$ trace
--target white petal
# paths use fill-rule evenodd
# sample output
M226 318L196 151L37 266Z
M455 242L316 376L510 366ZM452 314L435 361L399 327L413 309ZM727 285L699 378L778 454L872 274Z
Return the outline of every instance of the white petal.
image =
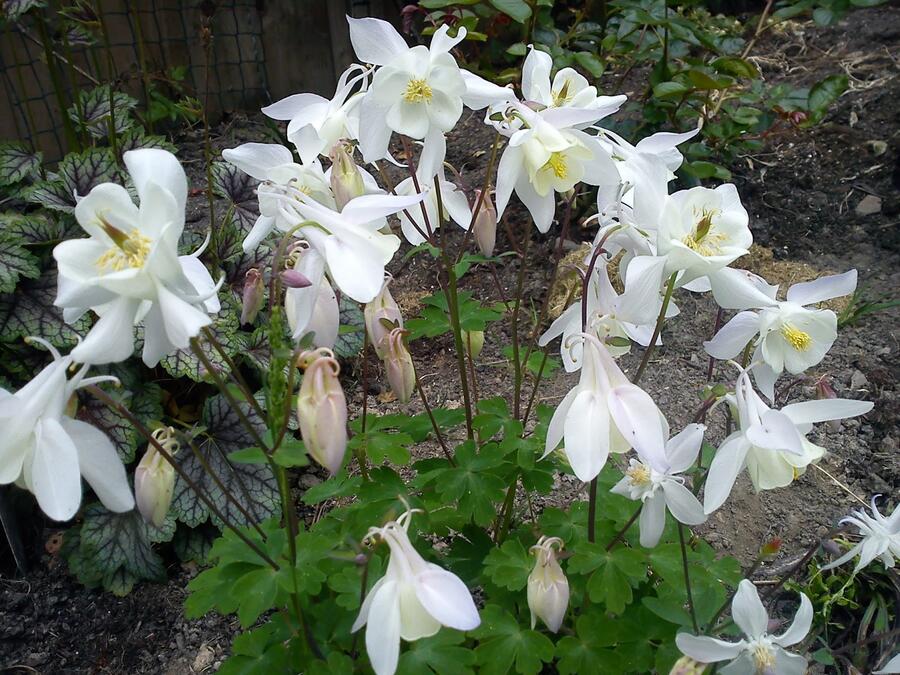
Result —
M805 658L797 654L790 653L776 647L775 650L775 661L774 672L780 675L804 675L807 673L808 663Z
M760 392L770 401L774 401L774 389L779 375L769 364L757 361L757 354L755 353L753 358L754 364L758 364L753 369L753 377Z
M77 513L81 499L81 483L77 450L73 442L57 420L44 418L40 421L36 429L36 442L28 473L27 480L43 512L53 520L64 521L71 519Z
M462 229L467 230L470 224L472 215L467 198L461 190L455 189L455 186L451 183L444 181L442 184L442 195L443 205L451 219L459 225Z
M808 305L851 294L857 289L857 270L853 269L844 274L823 277L809 282L796 283L788 289L786 297L787 301L796 303L800 305Z
M360 608L358 615L351 628L351 632L355 632L366 625L372 601L377 595L382 586L388 581L393 580L387 573L375 583L366 595Z
M529 211L536 226L542 234L547 232L552 225L556 208L556 194L552 189L544 196L539 195L533 186L524 175L520 175L515 188L516 194Z
M704 513L710 514L721 506L727 499L733 487L738 474L744 466L749 444L741 433L737 433L726 439L718 449L712 461L704 490Z
M900 653L897 653L881 670L873 671L873 675L891 675L900 673Z
M140 300L121 297L106 305L99 319L94 324L83 341L74 348L71 353L74 359L79 363L98 364L117 363L125 360L132 355L134 348L134 323Z
M600 119L606 114L605 111L594 109L582 109L562 107L548 108L540 112L540 116L543 120L557 129L591 123Z
M687 525L697 525L705 522L706 518L702 506L695 496L682 484L672 480L663 481L662 488L665 494L665 501L669 510L678 521Z
M759 597L756 587L751 581L745 579L740 582L732 603L732 619L748 638L756 638L766 633L768 622L768 615Z
M206 298L204 302L205 309L210 313L216 314L221 308L217 295L213 294L216 286L209 271L196 255L186 255L178 258L182 272L193 288L198 296Z
M400 634L402 639L409 642L434 635L441 629L441 623L429 614L418 598L413 584L400 583L400 615L401 619Z
M860 401L848 399L822 399L793 403L783 407L780 411L792 420L793 424L809 424L826 421L844 419L866 414L874 407L874 403L867 401Z
M609 398L609 410L617 427L627 442L650 464L658 467L665 466L665 446L660 419L660 413L653 399L643 389L631 384L625 384L612 389Z
M142 360L148 367L152 368L156 366L162 358L175 351L176 347L172 344L167 335L159 303L153 303L143 321L144 331L144 347L142 353Z
M448 35L449 27L447 24L443 24L433 33L429 50L432 54L447 53L466 38L467 32L464 26L460 26L456 36L452 37Z
M564 436L565 422L573 401L577 397L580 392L579 388L573 388L567 393L554 412L549 423L545 441L545 450L541 458L542 460L555 450Z
M433 185L433 180L435 176L442 172L443 164L446 153L446 139L443 132L438 128L432 125L425 137L422 151L419 160L419 165L416 171L420 186Z
M120 185L109 183L104 183L94 187L88 194L80 199L75 208L75 215L78 222L87 233L108 242L108 238L101 226L101 219L120 230L128 231L135 226L138 221L138 210L127 190Z
M167 289L163 284L157 284L158 296L157 300L162 317L165 332L175 349L185 349L189 346L191 338L196 337L202 328L213 323L208 315Z
M676 645L683 654L702 663L709 663L732 659L738 656L745 646L744 641L732 643L705 636L696 636L685 633L679 633L676 637Z
M564 425L565 453L575 474L580 480L587 482L596 477L602 469L608 459L610 440L610 421L608 411L595 393L588 390L582 390L574 398L566 415Z
M284 121L289 121L301 114L306 109L312 105L321 104L328 105L328 100L319 95L311 93L300 93L289 96L261 109L264 114L272 119Z
M754 446L767 449L784 451L799 455L803 454L802 437L797 428L788 416L779 411L773 410L767 410L761 415L759 423L751 425L746 432L746 438Z
M279 144L257 143L245 143L235 148L223 150L222 154L224 159L245 173L258 180L266 180L270 170L280 165L289 164L294 161L293 155L289 149Z
M688 469L695 461L702 444L703 437L706 427L701 424L688 424L681 432L669 439L666 445L666 456L670 473L680 473Z
M781 635L773 638L773 642L783 647L788 647L796 644L805 638L809 631L812 623L813 615L813 609L810 600L805 594L800 593L800 606L790 627Z
M646 548L651 548L657 545L665 527L666 517L666 500L663 494L658 492L643 502L643 506L639 517L640 545Z
M325 255L331 276L342 292L357 302L366 303L374 299L380 290L384 279L384 266L378 254L364 239L343 241L337 237L328 237L325 242ZM397 244L399 248L399 238Z
M425 198L425 193L409 195L364 195L353 199L346 204L340 215L349 223L362 224L370 222L376 219L385 217L416 205Z
M507 205L512 192L516 185L523 167L522 150L516 147L507 147L501 156L497 171L496 200L496 209L498 220L502 215Z
M396 57L403 54L410 49L402 37L390 23L379 19L371 18L362 18L358 19L347 16L351 42L357 57L361 62L377 65L384 65Z
M462 98L464 105L473 110L479 110L488 106L504 101L514 100L515 95L512 89L494 84L467 70L461 69L460 73L466 86L466 91Z
M373 669L377 675L393 675L396 669L399 657L400 639L400 608L398 582L390 579L382 585L377 594L373 594L372 600L368 608L368 618L365 637L366 649Z
M711 340L704 342L704 348L709 355L719 360L734 359L760 330L760 321L757 313L750 311L741 311L723 326L719 330Z
M125 469L112 443L105 433L84 422L68 418L63 418L62 427L74 443L77 450L80 473L91 486L104 506L111 511L119 513L129 511L134 508L135 502L126 475Z
M713 296L721 308L743 310L777 305L772 292L773 287L767 285L760 277L744 270L725 267L709 275Z
M359 137L360 149L366 162L376 162L388 157L388 150L392 129L384 123L388 112L387 108L380 106L369 93L364 96L360 105Z
M637 256L627 265L625 280L625 288L617 304L617 315L621 320L638 325L651 323L656 319L661 304L660 291L666 260L665 256Z
M463 631L472 630L480 624L480 617L468 589L459 577L431 563L426 570L415 577L415 588L416 596L431 616L445 626Z
M154 183L170 193L174 198L183 224L184 213L187 195L187 179L181 164L173 154L164 150L152 148L145 148L126 152L123 156L124 162L131 176L140 199L143 202L147 193L148 184Z

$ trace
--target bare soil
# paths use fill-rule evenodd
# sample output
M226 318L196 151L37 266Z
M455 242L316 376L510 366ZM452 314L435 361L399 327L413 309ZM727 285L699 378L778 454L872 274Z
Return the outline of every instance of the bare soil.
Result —
M838 25L825 29L797 23L762 40L754 52L766 79L806 86L837 70L850 76L851 86L820 127L770 136L762 152L739 158L731 169L749 213L757 248L747 265L773 282L787 283L856 267L868 297L897 296L900 285L900 81L898 74L900 7L890 6L852 12ZM810 376L827 374L838 395L875 401L875 410L864 418L847 420L836 429L821 424L809 437L830 451L818 469L812 468L791 488L755 494L743 478L728 501L701 531L718 549L747 562L753 559L761 543L778 535L785 543L779 558L759 572L762 576L776 572L849 511L877 493L897 500L900 484L897 311L873 314L842 330L832 351ZM81 588L49 554L26 579L0 578L0 669L24 673L190 673L216 670L237 627L232 620L216 616L188 622L183 616L184 585L197 570L173 563L167 585L144 584L124 599ZM689 422L706 379L707 362L701 343L711 333L716 310L710 297L682 293L676 298L682 311L664 335L665 345L653 358L648 377L642 383L667 414L673 429ZM438 342L415 354L433 406L460 406L451 344ZM449 159L472 185L480 185L491 134L473 114L458 128ZM510 368L500 349L510 343L507 321L493 325L477 367L478 386L483 396L508 395L511 390ZM463 286L485 302L509 298L513 293L518 263L511 257L498 267L496 279L483 268L465 277ZM393 287L407 317L419 309L421 298L437 287L421 256L401 270ZM547 292L554 238L545 237L532 241L532 269L526 277L526 297L538 308ZM254 125L238 121L224 127L216 142L220 148L263 137ZM555 406L575 380L558 372L545 382L539 402ZM384 413L400 409L377 381L369 391L370 411ZM549 503L563 503L584 492L584 486L566 475ZM590 231L575 226L567 250L590 238ZM512 210L509 221L519 237L526 220L521 210ZM640 354L635 350L621 361L626 370L635 368ZM793 397L815 396L809 384L794 387ZM299 478L298 490L320 480L314 473ZM711 441L721 439L721 422L711 421ZM732 379L732 373L720 366L716 377ZM510 248L505 234L501 233L498 250ZM356 385L355 404L361 403L362 393ZM404 409L419 412L417 401Z

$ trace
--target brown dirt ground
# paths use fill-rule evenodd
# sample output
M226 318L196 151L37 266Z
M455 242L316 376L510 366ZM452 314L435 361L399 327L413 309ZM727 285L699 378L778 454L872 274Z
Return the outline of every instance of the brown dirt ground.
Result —
M851 86L824 123L812 130L772 136L762 151L739 158L732 168L758 245L747 266L782 284L856 266L870 296L896 295L900 284L900 122L897 38L900 33L900 8L892 6L855 11L836 26L823 29L799 23L766 38L756 47L757 61L767 79L807 85L838 69L850 76ZM876 409L865 418L845 421L836 432L823 424L809 438L830 450L820 469L811 469L791 488L754 495L748 481L741 480L730 499L701 531L717 548L746 562L752 560L761 542L778 535L786 544L771 569L781 568L855 505L876 493L897 497L900 481L897 316L897 311L874 314L843 330L829 356L810 375L828 374L839 395L876 401ZM214 616L186 622L181 611L185 584L196 570L173 564L168 585L143 585L125 599L81 588L48 556L27 580L0 579L0 668L11 672L82 673L189 673L215 670L237 628L233 620ZM707 370L701 343L711 331L715 310L711 298L682 293L676 298L682 311L664 336L666 344L653 358L649 375L643 382L676 429L689 421ZM449 343L436 343L425 353L414 353L433 406L460 405ZM480 184L490 134L474 114L459 128L450 159L472 185ZM510 392L509 366L499 350L510 341L506 322L492 327L476 370L480 389L493 395ZM393 288L407 316L416 311L421 297L437 288L422 258L415 258L399 276ZM549 237L533 243L533 260L545 261L527 276L526 297L539 307L547 290L553 242ZM485 301L501 299L494 278L483 269L466 276L463 286ZM250 123L227 125L216 142L221 148L261 137ZM558 373L543 385L540 402L553 406L573 384L573 377ZM375 383L369 399L370 411L384 414L401 408ZM584 486L564 475L557 493L544 502L562 503L584 492ZM511 296L518 263L507 257L497 271L504 297ZM860 201L870 195L880 199L880 211L865 216L856 211ZM314 474L300 477L298 490L319 481ZM638 353L623 357L625 370L636 368ZM711 420L710 440L721 438L721 424ZM511 210L510 224L526 222L520 210ZM811 388L799 386L793 395L813 396ZM508 239L501 233L498 250L508 250ZM576 236L587 240L589 233L575 228ZM419 412L417 401L404 409ZM353 403L362 403L359 387ZM423 446L423 456L437 450Z

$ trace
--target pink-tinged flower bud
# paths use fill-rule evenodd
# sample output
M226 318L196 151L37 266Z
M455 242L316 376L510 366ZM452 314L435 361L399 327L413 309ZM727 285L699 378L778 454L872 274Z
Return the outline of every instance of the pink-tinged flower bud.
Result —
M496 209L490 194L486 194L473 224L473 233L477 244L481 253L486 256L492 256L496 244L497 216ZM481 194L481 190L476 190L476 206Z
M386 340L387 349L384 359L387 375L391 388L398 400L402 403L406 403L410 400L415 389L415 371L411 356L406 346L404 339L406 332L401 328L394 328L389 334Z
M837 398L837 394L826 376L824 375L816 381L816 398L821 400L824 399L832 399ZM841 420L827 420L826 423L831 430L835 432L839 431L841 427Z
M262 277L259 270L255 268L251 268L246 272L244 286L242 296L242 308L240 320L242 325L251 324L255 321L256 317L264 302L264 287Z
M528 578L527 587L527 600L531 615L531 626L533 630L539 617L551 632L556 633L561 626L567 610L569 599L569 584L556 558L557 552L563 549L563 541L557 537L542 536L536 545L531 547L531 552L537 556L536 564Z
M760 556L767 558L774 556L779 552L783 541L777 537L770 540L763 545L760 550Z
M483 349L485 338L484 331L462 331L462 339L468 353L473 361L477 359Z
M336 204L339 211L351 200L365 194L365 185L361 173L352 156L344 143L339 142L331 149L330 156L332 163L330 178L330 183L335 199Z
M366 328L370 341L376 353L380 359L385 359L387 352L387 340L390 333L394 328L403 328L403 318L398 305L390 293L389 286L392 277L387 276L379 293L371 302L367 303L364 309L364 316Z
M297 289L306 288L312 285L311 280L301 273L294 269L286 269L281 272L281 279L286 287Z
M297 401L297 413L302 438L312 458L334 475L341 467L347 448L347 408L345 396L338 378L340 367L331 350L325 348L302 353L299 363L305 370Z
M677 660L668 674L671 675L701 675L706 670L707 664L698 662L687 656L684 656Z
M175 479L175 470L151 442L134 472L135 502L144 520L158 528L162 527L172 501ZM179 446L178 442L174 437L174 428L168 427L155 430L151 436L171 455L177 453Z

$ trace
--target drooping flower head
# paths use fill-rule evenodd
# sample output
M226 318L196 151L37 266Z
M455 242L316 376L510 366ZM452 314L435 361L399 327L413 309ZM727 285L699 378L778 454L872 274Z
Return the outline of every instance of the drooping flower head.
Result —
M334 474L341 469L347 446L347 412L346 399L339 380L340 367L331 350L322 348L301 353L298 364L305 369L297 400L297 414L302 438L307 449L314 460Z
M561 552L564 544L560 538L543 536L529 551L537 557L533 570L528 577L527 588L527 600L531 615L531 627L533 630L539 617L552 633L558 632L565 617L569 600L569 586L568 581L557 560L557 553Z
M851 515L841 520L841 524L848 523L856 527L861 538L849 551L821 569L826 570L839 566L858 556L854 570L854 574L860 571L876 559L880 559L885 568L894 568L896 559L900 559L900 505L896 506L891 515L886 517L881 514L876 505L877 496L872 498L871 507L871 515L862 510L853 511Z

